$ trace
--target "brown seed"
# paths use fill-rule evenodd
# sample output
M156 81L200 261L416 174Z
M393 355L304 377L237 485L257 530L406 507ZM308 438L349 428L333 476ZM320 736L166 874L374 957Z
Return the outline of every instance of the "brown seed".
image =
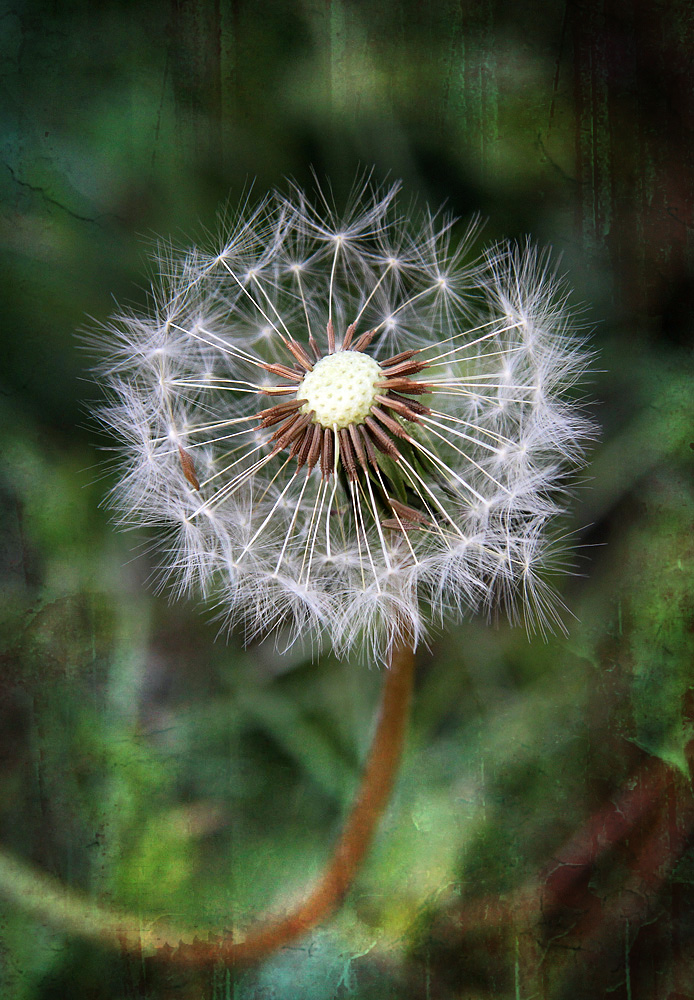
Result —
M289 450L289 458L291 459L301 455L299 454L304 448L307 443L307 437L310 444L310 435L305 429L302 435L298 435L293 441ZM300 468L302 463L299 462L297 469Z
M303 415L298 417L295 423L287 429L283 435L277 439L277 445L280 445L282 449L287 446L297 435L302 434L309 422L309 415Z
M313 365L308 355L302 345L292 339L285 341L285 344L288 349L293 355L301 367L305 371L310 371L313 369Z
M280 421L291 412L300 408L307 400L291 400L276 405L261 411L256 415L261 421L260 427L269 427Z
M349 350L351 345L356 326L356 324L352 322L347 328L344 339L342 345L342 350Z
M384 360L380 362L381 367L385 369L396 365L404 361L408 360L420 351L417 349L410 349Z
M382 424L396 436L405 440L411 442L412 438L397 420L386 413L378 407L372 405L371 412L379 421Z
M404 402L382 395L376 395L375 400L383 406L391 409L409 421L419 423L419 418L415 411L409 406L409 402Z
M345 427L339 430L340 454L341 459L349 480L354 482L357 478L357 473L355 457L351 444L349 433Z
M376 333L376 329L373 329L361 335L353 345L352 350L357 351L363 351L372 341Z
M299 420L299 413L292 413L285 422L271 434L270 440L277 440Z
M317 423L313 425L311 445L308 454L307 462L309 471L312 471L316 464L321 453L323 432L322 426Z
M297 458L297 472L302 468L306 461L312 440L312 434L310 429L306 429L303 436L300 440L300 445L295 441L290 451L290 458L296 456Z
M363 425L359 425L358 430L369 462L375 470L378 470L378 464L377 457L369 433Z
M417 382L405 377L399 377L397 378L389 378L376 384L380 388L388 390L398 390L405 393L417 395L433 392L430 384L423 382Z
M284 386L270 386L258 390L265 395L274 396L292 394L296 392L296 386L282 387Z
M365 419L364 424L368 428L372 440L378 449L398 461L402 457L397 447L390 437L386 434L373 417L370 416Z
M290 451L290 458L297 456L297 472L306 462L310 449L313 438L313 425L309 423L305 429L303 436L295 440ZM312 420L315 412L313 411L306 415Z
M321 472L323 479L329 478L333 474L334 470L333 466L334 460L334 451L333 432L327 428L323 428L323 434L321 456Z
M285 401L258 412L257 416L260 418L264 418L270 416L282 411L288 412L297 408L307 400L298 400Z
M300 381L301 377L297 372L282 364L261 363L261 367L265 370L271 373L295 382Z
M394 518L390 518L380 521L383 527L402 532L413 530L416 526L407 522L399 521Z
M386 398L393 399L406 404L413 412L419 415L427 415L431 414L431 409L417 400L411 399L391 390Z
M407 377L417 373L428 367L427 362L419 362L410 360L397 365L393 367L384 368L384 373L388 378L395 377Z
M421 524L425 524L429 523L429 519L420 512L393 498L388 497L388 501L392 509L402 520Z
M310 347L314 354L316 360L320 360L322 356L319 346L313 334L309 334L308 341Z
M185 477L190 484L196 491L200 491L200 485L197 477L193 460L191 455L179 445L178 448L181 465Z
M326 327L328 347L328 353L332 355L335 351L335 338L334 327L332 321L333 320L329 320Z
M352 423L348 428L353 449L358 463L365 473L367 470L367 461L362 440L356 425Z

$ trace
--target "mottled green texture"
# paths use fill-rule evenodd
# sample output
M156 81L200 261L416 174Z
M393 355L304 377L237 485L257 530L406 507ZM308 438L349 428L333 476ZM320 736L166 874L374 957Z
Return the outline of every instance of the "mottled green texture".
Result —
M544 641L478 620L447 633L421 653L411 735L401 777L367 864L339 914L296 946L249 970L171 971L83 944L3 903L0 924L0 994L14 1000L64 997L241 1000L433 998L683 1000L694 995L690 764L694 698L692 337L694 333L691 58L693 23L691 2L472 3L180 2L47 4L35 0L0 11L2 368L0 484L3 590L0 605L0 844L91 897L207 932L239 925L300 897L324 861L357 786L382 679L368 663L343 664L217 638L217 625L188 602L168 603L150 584L157 563L144 538L117 533L100 506L112 482L85 411L99 393L74 332L107 319L114 301L144 305L147 245L158 236L183 244L216 227L215 210L253 184L258 195L290 174L310 186L310 170L332 178L337 203L343 200L360 166L405 182L405 190L466 217L477 211L489 217L485 237L532 235L559 251L599 353L594 394L604 435L565 524L578 548L580 576L557 580L569 608L569 635ZM552 909L553 880L573 870L580 875ZM577 863L581 831L598 852L586 868Z
M691 602L694 589L694 553L689 498L683 494L682 484L669 482L666 478L655 483L654 495L648 498L648 512L654 524L649 532L635 529L627 543L638 568L633 577L639 582L622 607L622 621L629 614L631 628L626 627L634 671L633 704L637 743L649 752L657 754L689 775L686 748L694 734L688 714L687 695L694 687L694 609Z

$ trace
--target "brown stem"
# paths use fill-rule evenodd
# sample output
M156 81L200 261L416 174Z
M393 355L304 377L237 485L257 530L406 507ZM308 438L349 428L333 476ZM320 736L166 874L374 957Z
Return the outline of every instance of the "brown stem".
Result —
M221 962L229 964L252 962L276 951L307 932L332 913L340 904L370 846L375 829L385 807L395 780L405 735L413 682L414 654L410 644L404 642L394 648L384 682L379 718L358 794L326 870L306 899L295 910L284 916L270 919L248 932L244 940L236 942L231 934L218 940L185 942L191 935L180 928L157 926L147 927L140 918L101 907L65 886L57 880L0 851L0 891L37 917L81 937L116 946L129 953L155 953L162 960L186 965L201 966Z
M305 901L293 913L263 925L249 933L245 941L236 943L225 941L216 946L217 957L233 961L252 961L277 950L314 927L338 907L370 846L375 829L390 796L402 750L411 697L414 655L410 645L401 645L394 649L384 683L379 718L358 795L338 841L328 868Z

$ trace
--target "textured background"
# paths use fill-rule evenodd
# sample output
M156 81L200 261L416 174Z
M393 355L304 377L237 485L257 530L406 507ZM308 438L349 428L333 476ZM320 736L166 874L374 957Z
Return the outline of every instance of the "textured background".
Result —
M562 582L563 596L577 618L567 639L531 642L520 632L475 622L450 631L420 655L409 747L396 791L367 864L338 916L296 946L246 972L168 970L74 941L60 924L34 920L13 902L0 908L0 993L12 1000L159 998L433 998L681 1000L694 997L694 803L690 783L694 706L692 333L694 329L693 201L694 197L694 5L688 0L599 0L500 2L166 0L44 3L19 2L0 8L1 477L3 598L0 613L0 831L3 847L92 897L157 918L218 930L299 895L320 868L357 784L381 681L370 665L278 656L271 647L215 642L216 626L191 602L170 603L152 594L145 540L115 533L99 505L110 484L87 409L98 393L75 333L124 304L145 304L148 245L159 235L183 244L216 226L216 211L253 181L259 194L289 175L310 184L310 169L332 180L338 202L364 165L466 218L479 211L487 220L485 238L530 234L559 254L601 356L593 392L604 437L571 513L581 575Z

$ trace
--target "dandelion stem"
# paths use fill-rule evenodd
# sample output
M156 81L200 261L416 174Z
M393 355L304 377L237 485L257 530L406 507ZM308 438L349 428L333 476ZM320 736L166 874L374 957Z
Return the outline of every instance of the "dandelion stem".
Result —
M215 940L201 941L183 928L160 923L102 906L23 861L0 849L0 893L34 916L37 921L51 924L63 931L140 956L151 955L164 962L199 967L220 963L232 964L253 962L273 953L305 934L335 911L349 889L361 864L369 850L376 827L389 799L401 756L409 713L414 671L414 654L411 643L405 640L393 649L385 676L377 725L357 796L325 871L303 903L287 915L269 918L247 932L243 941L231 934Z

